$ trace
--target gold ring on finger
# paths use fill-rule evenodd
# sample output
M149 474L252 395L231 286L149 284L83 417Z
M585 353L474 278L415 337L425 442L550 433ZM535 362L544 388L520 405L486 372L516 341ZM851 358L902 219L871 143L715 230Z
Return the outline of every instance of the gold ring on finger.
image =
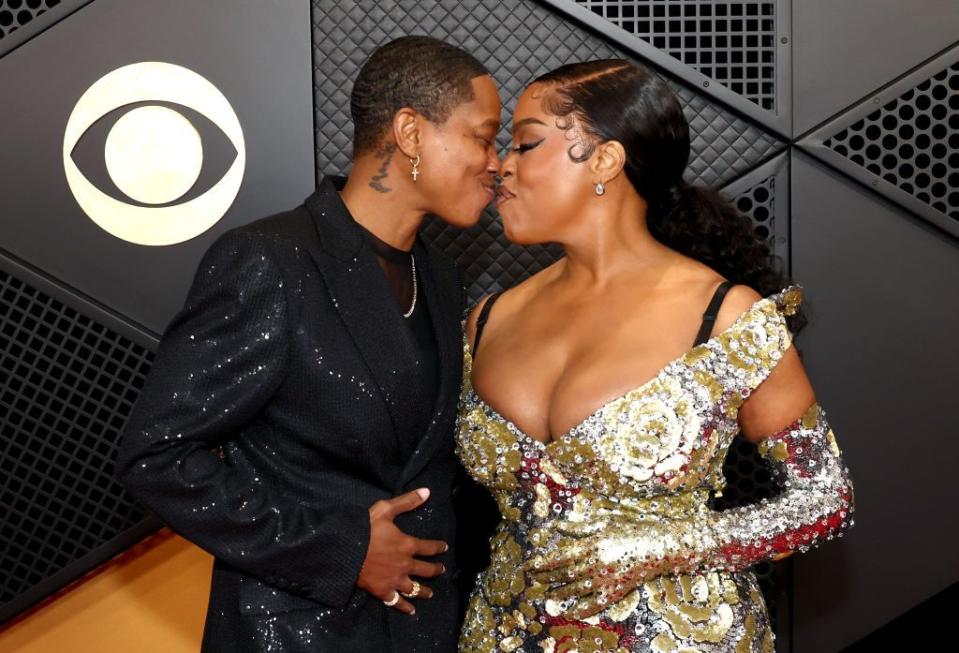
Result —
M421 587L420 582L413 580L413 589L408 593L400 592L403 597L412 599L417 597L420 591Z

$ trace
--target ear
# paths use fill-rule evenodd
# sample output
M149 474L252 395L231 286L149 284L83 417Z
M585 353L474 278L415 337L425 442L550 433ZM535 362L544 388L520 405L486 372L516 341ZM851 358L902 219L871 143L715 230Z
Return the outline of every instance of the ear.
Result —
M392 123L392 133L396 143L401 152L410 159L414 158L420 153L421 139L421 132L420 127L423 117L412 108L401 108L394 116Z
M597 146L589 161L589 167L592 183L602 183L606 184L620 174L625 166L626 160L625 149L619 141L606 141Z

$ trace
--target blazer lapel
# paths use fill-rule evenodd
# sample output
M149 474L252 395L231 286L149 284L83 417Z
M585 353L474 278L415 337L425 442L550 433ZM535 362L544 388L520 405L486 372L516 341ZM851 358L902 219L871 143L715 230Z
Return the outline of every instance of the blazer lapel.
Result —
M375 382L388 409L393 427L393 442L399 449L402 445L397 435L404 408L411 401L422 401L422 388L402 377L401 371L408 366L404 357L412 358L410 344L402 330L402 320L374 254L366 247L361 233L342 201L332 178L325 177L314 195L307 199L306 204L315 224L323 252L314 247L308 247L330 293L333 304Z

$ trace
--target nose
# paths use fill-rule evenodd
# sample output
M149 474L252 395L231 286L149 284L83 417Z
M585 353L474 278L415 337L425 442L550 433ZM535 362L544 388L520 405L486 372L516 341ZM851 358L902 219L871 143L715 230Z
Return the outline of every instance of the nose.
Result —
M487 163L487 171L493 174L496 174L498 170L500 165L500 161L497 153L495 147L489 148Z
M498 175L501 179L505 179L514 174L515 168L515 157L513 152L509 152L499 165Z

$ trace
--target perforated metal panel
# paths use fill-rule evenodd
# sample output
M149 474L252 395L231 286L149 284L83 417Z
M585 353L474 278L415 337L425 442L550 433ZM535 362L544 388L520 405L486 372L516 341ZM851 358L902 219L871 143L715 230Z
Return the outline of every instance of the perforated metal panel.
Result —
M769 177L748 193L735 199L735 205L741 212L753 218L755 233L772 244L776 241L773 235L775 226L773 207L775 177Z
M113 476L118 438L153 360L149 349L54 297L21 275L10 271L16 267L0 259L0 334L0 504L3 516L0 523L0 621L90 568L84 558L99 548L103 560L153 528L145 510L133 501Z
M959 238L959 46L955 46L866 99L802 139L799 144L812 154Z
M0 0L0 56L2 56L35 36L59 20L93 0Z
M773 133L790 138L793 132L792 99L792 0L539 0L576 24L635 54L688 84L718 104L728 107L756 122Z
M825 145L840 155L880 177L954 220L959 220L959 61L933 75L826 140Z
M60 4L60 0L0 0L0 39L22 27L47 10Z
M783 153L762 164L738 179L723 187L721 192L741 212L752 220L757 234L766 240L772 252L781 259L785 269L789 270L790 256L789 231L790 205L789 178L789 153Z
M732 2L708 0L575 0L581 5L626 31L642 39L767 110L776 110L776 47L775 2L755 0Z

